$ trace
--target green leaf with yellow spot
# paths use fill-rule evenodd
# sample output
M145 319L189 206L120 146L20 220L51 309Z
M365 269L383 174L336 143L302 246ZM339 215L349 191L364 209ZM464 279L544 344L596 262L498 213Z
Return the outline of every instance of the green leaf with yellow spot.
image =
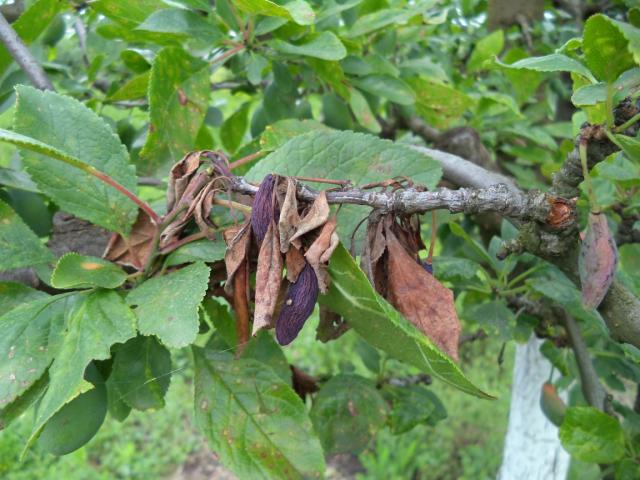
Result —
M111 289L116 288L124 283L127 277L127 273L118 266L106 260L100 258L80 255L72 252L64 255L59 260L53 272L51 280L51 285L56 288L64 289L77 288L88 288L99 287Z

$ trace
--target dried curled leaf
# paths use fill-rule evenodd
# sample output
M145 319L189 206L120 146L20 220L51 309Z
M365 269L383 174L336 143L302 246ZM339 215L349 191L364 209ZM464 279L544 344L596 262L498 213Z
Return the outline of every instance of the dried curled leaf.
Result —
M295 283L300 273L305 267L307 263L303 254L299 249L294 247L295 248L290 248L286 254L286 258L287 280L292 283Z
M289 286L286 294L285 299L276 322L276 336L277 340L280 345L286 345L290 343L295 339L313 310L318 297L319 291L317 278L313 269L308 263L298 277L297 281Z
M169 183L167 191L167 212L171 211L175 206L177 202L183 195L193 175L197 170L201 163L201 152L190 152L172 167L169 176Z
M153 241L157 228L148 215L140 209L137 218L127 239L124 238L119 234L114 233L110 239L103 256L106 259L118 264L133 267L138 270L142 270L146 264L153 247Z
M330 210L325 192L321 191L314 201L311 207L307 213L302 219L297 226L296 233L291 237L290 241L292 242L307 233L325 224L329 218Z
M225 264L227 272L227 281L225 285L225 289L228 293L233 290L233 278L237 271L246 261L249 251L251 236L250 237L251 230L249 223L232 227L227 229L222 233L227 247L225 254Z
M336 232L337 222L335 215L325 223L320 233L311 246L306 250L305 257L314 270L318 279L319 288L322 293L328 292L329 277L326 268L331 255L339 243L339 239Z
M273 197L276 180L273 175L269 174L262 181L254 199L251 216L251 221L252 229L257 241L257 245L261 245L269 227L276 217L274 209L274 201Z
M283 262L282 255L280 251L279 237L277 229L273 221L269 227L260 248L258 259L256 278L255 301L254 321L253 326L252 335L256 335L258 331L264 328L269 328L273 326L273 316L277 301L282 278Z
M606 294L614 278L618 259L616 244L609 229L606 217L603 213L591 213L589 215L586 233L581 245L579 261L579 270L582 288L582 294L583 304L588 308L597 308Z
M288 176L286 179L287 185L286 194L281 205L281 211L278 223L281 249L282 253L287 253L290 247L291 239L296 232L300 219L296 194L296 181Z

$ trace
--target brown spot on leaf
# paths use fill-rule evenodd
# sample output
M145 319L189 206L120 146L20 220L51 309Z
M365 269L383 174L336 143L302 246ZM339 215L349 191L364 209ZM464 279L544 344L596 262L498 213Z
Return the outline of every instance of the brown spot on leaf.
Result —
M98 270L104 268L104 265L99 263L93 262L82 262L80 266L81 266L82 269L91 271L94 270Z
M177 91L178 98L180 105L184 106L187 104L188 100L188 99L184 91L180 88L178 88Z

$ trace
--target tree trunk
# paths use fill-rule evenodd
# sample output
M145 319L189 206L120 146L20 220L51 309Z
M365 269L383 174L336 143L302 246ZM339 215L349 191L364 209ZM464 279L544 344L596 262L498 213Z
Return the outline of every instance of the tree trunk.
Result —
M570 458L560 444L557 429L545 416L540 407L540 398L542 385L548 379L552 364L538 351L542 341L533 336L525 345L517 345L514 371L508 429L505 440L502 465L498 474L498 480L564 480L567 474ZM566 402L566 391L560 395Z

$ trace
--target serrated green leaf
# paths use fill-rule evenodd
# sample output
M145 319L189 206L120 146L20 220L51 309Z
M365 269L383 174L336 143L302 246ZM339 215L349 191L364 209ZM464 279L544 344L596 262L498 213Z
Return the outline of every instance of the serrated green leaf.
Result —
M109 176L133 193L137 191L136 169L130 164L127 151L115 133L103 120L77 100L50 92L42 92L27 86L18 86L17 91L17 105L14 123L15 135L3 130L1 139L45 155L23 152L23 160L28 172L40 189L66 211L110 230L126 234L137 217L137 206L124 195L76 166L69 165L58 161L88 165Z
M24 44L29 45L39 37L45 30L50 23L64 7L68 5L68 2L61 0L38 0L31 4L29 8L11 25ZM2 43L0 46L0 75L4 74L13 61L13 57Z
M625 452L625 442L623 429L615 418L604 413L592 407L570 407L566 411L564 420L559 431L559 436L563 446L572 457L585 462L609 464L621 459Z
M263 151L275 151L291 139L297 136L317 130L332 130L325 125L317 121L309 119L300 120L296 119L284 119L266 127L260 138L260 146Z
M24 171L16 170L10 168L0 167L0 185L7 187L34 193L40 193L36 185Z
M56 288L62 289L79 288L89 288L100 287L110 289L116 288L124 283L127 277L127 273L118 266L106 260L100 258L80 255L76 253L70 252L60 258L53 272L51 279L51 285Z
M134 77L128 81L112 94L108 97L108 101L113 102L117 102L127 100L133 100L146 97L148 90L150 76L150 72L148 69L147 71Z
M479 264L467 258L457 257L438 256L433 258L433 273L440 281L450 281L469 280L475 277L482 268Z
M58 456L70 453L85 445L97 432L103 423L107 410L107 392L103 379L95 366L90 364L87 371L91 371L91 378L94 388L82 393L62 407L45 425L38 439L38 446L47 452Z
M398 78L388 75L378 75L374 74L356 79L352 79L351 83L355 86L373 95L388 99L388 100L401 105L412 105L416 100L416 94L408 84Z
M500 54L504 46L504 34L502 30L497 30L482 38L475 43L475 47L471 54L467 63L467 71L470 73L483 69L484 62Z
M374 133L378 133L381 131L381 127L371 109L365 97L357 89L351 88L350 90L349 103L352 111L356 119L361 125Z
M330 261L328 270L331 278L329 294L320 296L319 301L343 317L356 332L370 344L397 359L413 365L464 392L482 398L494 398L478 388L466 378L457 365L444 354L421 332L381 297L377 294L364 274L341 244L335 251Z
M34 403L41 398L48 384L48 375L45 373L23 393L19 397L3 408L0 405L0 431L5 429L9 425L16 420Z
M604 82L600 82L592 85L585 85L576 89L571 98L572 103L577 106L595 105L606 101L607 91L607 84ZM640 84L640 68L636 67L626 71L619 76L613 83L613 88L615 92L614 101L619 98L623 98L630 95Z
M191 344L197 336L199 323L198 306L204 297L208 284L210 270L204 263L198 262L173 273L152 278L142 283L127 295L127 301L129 305L134 306L138 322L140 332L145 335L156 335L166 346L174 348L180 348Z
M629 159L636 162L640 161L640 142L635 138L619 134L614 136L617 142Z
M210 91L209 64L190 55L179 47L167 47L160 51L153 62L149 84L150 132L141 153L141 170L147 173L161 172L193 149L199 130L203 123L208 108Z
M235 361L231 355L217 355L213 358L207 358L206 350L194 347L195 369L195 416L197 424L225 465L240 478L263 478L296 479L322 476L324 469L324 460L320 443L315 435L304 404L298 395L270 369L253 360L241 358Z
M90 7L98 12L115 21L127 27L134 28L138 24L142 22L157 9L162 8L165 4L157 0L137 0L133 2L124 2L121 0L98 0L91 2Z
M93 360L103 360L110 357L110 347L116 343L124 342L135 335L135 316L116 292L109 290L96 290L76 295L77 300L73 306L66 311L65 326L58 331L62 338L54 359L49 369L49 385L37 408L33 430L25 451L31 446L47 422L68 402L87 389L83 377L86 367Z
M243 358L247 358L255 360L261 364L270 368L288 385L292 385L292 372L287 359L282 349L267 330L261 330L247 343L245 348L242 353Z
M583 37L583 47L586 63L590 69L598 79L611 83L623 72L635 66L636 63L640 63L640 30L627 23L617 21L601 14L591 15L585 23Z
M21 305L36 300L37 300L49 297L45 292L39 291L20 283L5 281L0 281L0 316Z
M356 375L339 374L333 377L322 387L314 400L310 414L314 427L320 438L325 454L350 453L360 453L383 426L387 418L388 410L384 399L372 381Z
M368 13L358 18L354 24L349 29L346 34L349 39L370 33L390 25L400 25L405 24L413 17L422 13L432 6L436 2L428 1L423 1L414 6L402 9L396 8L381 9L371 13Z
M459 119L463 114L473 103L470 97L454 88L447 85L434 82L418 77L405 80L416 93L416 100L415 104L418 114L430 123L437 127L446 128L454 121Z
M261 15L285 18L291 20L300 25L312 25L315 21L315 14L307 2L300 0L292 0L283 5L278 4L269 0L231 0L240 10L253 15Z
M131 407L140 410L159 409L165 406L164 398L169 387L172 371L171 354L154 336L138 336L129 340L116 350L110 380L119 395L118 399L123 401Z
M467 233L462 226L455 222L449 222L449 228L452 233L466 242L480 259L485 262L495 270L498 270L497 260L489 254L489 252L476 240Z
M340 60L346 56L346 49L337 36L333 32L325 31L317 35L312 36L309 40L304 43L295 45L278 39L271 42L272 47L282 53L299 56L307 56L326 60L335 61Z
M282 175L303 176L345 180L350 180L356 185L385 180L399 175L411 178L417 183L423 184L430 190L434 189L441 178L442 170L438 163L424 155L408 147L362 133L317 130L306 134L294 137L276 151L258 162L247 174L247 180L260 181L266 174L275 172ZM361 218L365 210L356 206L343 206L342 212L338 219L338 228L344 238L348 238Z
M509 69L523 69L544 72L571 72L582 76L596 84L596 80L590 70L577 60L562 54L555 53L549 55L538 57L531 57L517 61L511 64L506 64L496 59L496 63L502 67Z
M16 212L6 203L0 200L0 271L30 266L54 261L55 257L43 244L31 229L27 226Z
M165 265L166 267L195 262L200 261L208 263L212 263L218 261L223 260L226 249L226 244L222 241L213 241L206 239L189 243L177 249L168 256Z
M385 386L382 392L392 405L389 421L392 432L397 435L409 431L420 424L434 425L447 417L447 412L444 406L440 400L436 395L423 385L413 385L405 387Z
M235 152L241 144L248 126L248 113L252 102L246 102L228 118L223 123L220 130L220 137L223 144L227 151L231 154Z
M208 21L202 16L192 11L191 10L177 9L164 9L155 11L140 24L136 28L136 30L173 35L179 38L196 39L202 42L206 42L210 46L214 44L223 37L223 33L213 24Z
M512 338L516 320L515 316L512 311L508 308L504 300L493 300L484 302L473 304L463 310L463 317L476 323L489 333L502 340L507 341Z
M0 364L0 409L10 404L40 378L53 359L61 343L63 336L65 311L73 304L73 299L66 294L38 299L14 308L0 317L0 351L6 356Z

